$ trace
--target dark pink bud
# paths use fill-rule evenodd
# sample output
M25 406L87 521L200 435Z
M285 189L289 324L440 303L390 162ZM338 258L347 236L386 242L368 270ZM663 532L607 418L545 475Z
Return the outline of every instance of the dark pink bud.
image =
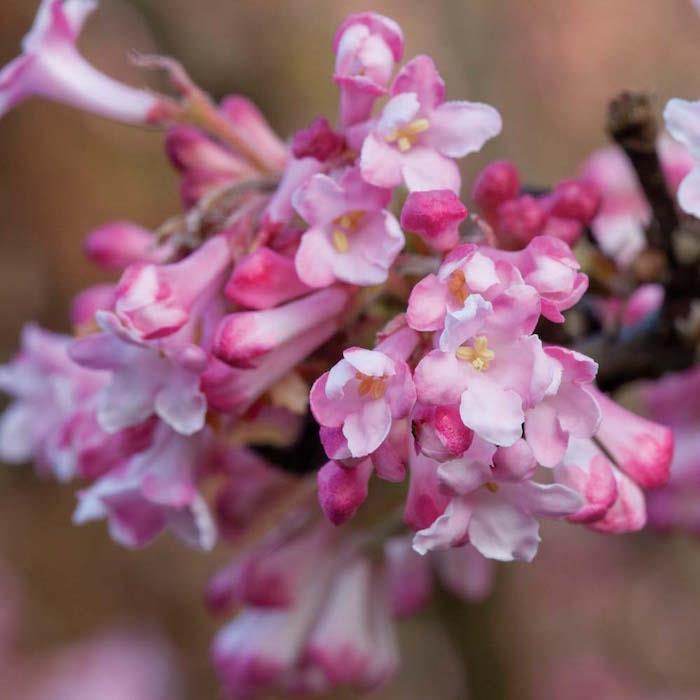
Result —
M266 247L262 247L240 260L225 288L225 294L230 300L252 309L267 309L307 293L311 288L304 284L298 277L293 259L284 256Z
M326 118L320 117L311 122L310 126L297 132L294 136L292 142L292 151L295 158L300 159L306 157L312 157L321 162L325 162L340 155L346 149L346 143L344 137L333 130Z
M472 198L485 216L490 217L501 204L516 197L520 191L520 182L518 172L514 164L509 161L495 161L484 168L477 178L472 191Z
M154 237L150 231L127 221L117 221L105 225L91 232L84 241L84 251L87 258L92 262L106 270L122 270L134 262L146 260L154 244Z
M371 460L367 459L352 467L344 467L333 461L326 463L317 474L319 501L322 509L329 521L336 525L340 525L352 518L357 510L367 497L368 491L368 482L373 470Z
M413 191L407 198L401 213L401 225L405 230L415 232L432 247L442 251L451 249L459 242L458 228L469 212L456 195L451 190Z
M529 195L525 195L505 202L498 208L497 215L496 237L503 248L518 249L526 246L534 237L542 232L547 220L547 216L541 204L536 199Z
M567 180L559 183L550 197L550 212L552 216L567 219L573 219L584 225L588 225L596 215L600 206L601 196L599 189L594 183L576 180Z

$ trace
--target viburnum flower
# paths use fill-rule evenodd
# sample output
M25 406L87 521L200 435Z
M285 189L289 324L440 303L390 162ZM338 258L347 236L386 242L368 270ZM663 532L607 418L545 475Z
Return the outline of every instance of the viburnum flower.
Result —
M0 367L0 388L15 399L0 419L0 455L5 462L18 463L34 460L41 472L54 473L63 480L74 477L72 470L58 467L59 457L63 448L60 433L66 420L80 407L100 390L106 379L101 373L82 368L73 363L67 353L72 338L51 333L31 323L23 329L20 352L11 362Z
M92 485L78 494L80 501L72 519L78 524L104 518L108 520L110 533L114 540L130 548L142 547L149 543L166 528L170 528L188 544L204 549L213 547L216 537L216 528L205 500L198 492L195 482L195 470L206 446L207 435L201 432L195 437L181 436L162 424L156 431L152 443L145 451L138 453L100 478Z
M651 213L634 170L622 150L614 145L593 151L581 168L582 179L595 185L601 194L601 207L591 223L591 229L600 248L622 268L627 268L647 245L643 229L650 221ZM667 185L671 192L677 192L680 183L693 167L693 160L684 146L663 133L657 140L657 150Z
M619 470L593 441L573 437L561 462L555 469L555 477L557 481L577 491L584 498L582 507L568 516L571 521L584 523L593 529L601 532L618 533L633 532L642 529L646 522L646 509L643 491L634 481Z
M547 235L573 246L597 213L600 203L600 193L596 184L588 180L565 180L557 184L553 191L535 196L527 193L521 194L520 177L515 165L508 161L495 161L484 168L477 178L471 195L490 226L489 242L503 249L518 250L524 247L536 236Z
M479 295L486 301L490 301L511 284L523 281L517 271L510 265L496 265L484 249L473 244L467 244L453 251L449 257L440 267L437 273L428 275L414 286L409 298L406 318L409 325L417 331L436 331L444 328L446 313L460 311L472 293ZM537 314L540 310L533 308L533 314Z
M388 436L393 421L407 416L415 401L415 390L409 369L403 361L394 359L380 351L351 348L344 351L342 360L316 382L311 391L311 408L317 421L326 428L340 428L347 445L348 457L359 458L368 456L375 452Z
M438 348L425 356L417 366L415 376L417 395L421 402L438 405L459 405L461 418L466 426L488 441L505 446L513 444L521 435L525 409L541 400L556 378L554 366L548 361L538 337L530 335L538 316L539 300L535 289L519 283L509 288L492 303L477 294L469 295L463 308L447 315Z
M297 273L303 282L313 287L326 286L337 280L358 285L380 284L386 280L388 271L404 244L404 236L394 216L386 210L391 194L389 190L374 187L364 182L357 167L345 171L338 181L324 174L315 175L296 191L294 198L295 208L311 227L303 234L295 259Z
M101 332L75 341L70 350L72 359L81 366L105 371L108 381L100 391L97 406L97 416L100 426L108 432L115 432L124 428L137 425L153 415L157 415L181 434L191 434L203 428L207 403L200 389L200 376L206 367L207 358L201 349L190 342L191 329L186 327L175 336L151 346L140 345L120 337L120 328L107 323L108 316L101 319Z
M484 253L496 261L500 260L509 262L519 270L525 282L535 288L540 295L542 316L553 322L558 323L565 321L562 312L574 306L582 297L588 286L588 277L579 271L581 266L566 243L550 236L543 235L535 237L524 249L517 251L505 251L485 248ZM456 257L458 249L450 255Z
M369 117L375 100L386 92L386 86L391 78L395 63L402 59L404 45L403 34L398 24L389 18L372 12L364 12L349 16L339 27L334 38L333 45L336 56L334 79L341 89L341 121L346 127L365 120Z
M556 391L551 391L536 405L528 409L525 416L525 432L528 444L532 450L538 463L547 467L554 467L561 461L571 436L582 438L590 437L598 432L601 422L601 412L598 398L600 394L596 392L592 384L597 371L597 364L589 358L574 351L565 348L552 346L544 348L546 355L557 363L561 374Z
M462 545L468 542L485 557L502 561L522 560L531 561L536 554L539 541L539 526L535 516L560 518L575 512L580 508L582 500L574 490L557 484L544 485L528 480L514 483L487 482L484 487L452 498L444 513L429 527L416 533L413 547L420 553Z
M675 447L669 481L663 488L649 491L646 496L649 524L661 532L682 531L695 535L700 533L700 464L698 460L698 420L699 412L697 387L700 380L700 373L696 367L683 372L668 374L659 380L646 382L642 385L637 393L638 403L646 416L671 428L675 439Z
M497 111L488 105L477 103L444 101L444 84L432 60L426 56L418 56L407 63L394 80L391 91L392 97L385 106L375 128L364 141L360 160L363 178L377 187L395 187L404 182L410 191L447 189L458 193L460 187L460 178L457 166L452 159L462 157L479 150L487 140L497 135L501 129L501 120Z
M406 230L416 233L431 247L439 251L450 250L456 246L459 240L459 225L466 217L468 212L457 196L451 190L437 190L431 191L410 193L401 211L401 226Z
M125 122L144 123L157 120L163 108L160 98L145 90L134 88L116 81L97 70L81 56L76 47L77 38L87 17L97 6L96 0L42 0L32 29L24 38L22 44L23 53L0 71L0 115L30 97L39 96L65 103L81 109Z
M126 339L141 342L162 338L178 331L187 323L192 313L209 303L222 284L224 274L230 263L230 255L226 237L216 236L204 244L195 252L179 262L167 265L136 263L127 268L115 290L114 314L110 317Z

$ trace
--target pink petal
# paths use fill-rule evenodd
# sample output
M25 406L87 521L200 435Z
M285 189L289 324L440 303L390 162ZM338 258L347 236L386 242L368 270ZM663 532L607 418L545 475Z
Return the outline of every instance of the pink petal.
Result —
M446 102L430 113L430 129L426 132L424 143L435 148L444 155L453 158L461 158L471 153L479 151L486 142L500 133L502 126L502 120L497 110L487 104L464 102Z
M475 371L470 378L468 385L461 398L460 407L460 414L465 425L485 439L497 445L504 446L512 445L521 437L524 418L521 396L511 390L504 390L496 383L482 376Z
M403 93L416 93L421 109L426 111L434 109L444 101L445 87L444 82L439 74L433 61L429 56L420 55L415 57L404 66L396 77L392 86L392 95L397 95Z

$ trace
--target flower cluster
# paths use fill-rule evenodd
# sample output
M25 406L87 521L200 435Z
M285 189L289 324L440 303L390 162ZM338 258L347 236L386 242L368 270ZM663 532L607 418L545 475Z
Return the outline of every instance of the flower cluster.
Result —
M389 679L399 663L392 618L413 612L429 597L433 571L461 597L479 598L489 590L490 559L531 561L540 542L538 517L569 519L609 533L638 530L646 520L643 491L666 481L673 447L670 431L624 410L595 388L596 362L541 335L581 299L588 282L570 248L598 212L600 192L585 180L568 180L538 197L522 192L515 167L503 161L488 166L475 183L473 198L483 217L472 217L460 199L458 159L478 150L501 130L500 114L487 104L445 100L445 86L431 58L418 55L400 68L404 39L396 22L372 12L351 15L339 28L333 44L341 111L337 126L321 117L283 143L248 99L232 95L216 105L168 58L141 59L169 72L181 101L120 86L88 66L74 48L78 30L94 4L89 0L44 0L22 56L0 73L0 109L36 93L122 120L166 125L166 152L180 175L185 213L152 232L129 222L113 222L91 233L84 244L88 259L120 279L80 293L72 308L73 338L27 327L20 354L0 372L1 388L16 399L0 423L0 454L9 461L36 460L42 472L82 480L74 522L106 519L113 539L129 547L143 547L167 528L193 546L209 550L219 538L237 543L235 560L212 580L207 599L216 612L243 609L220 633L213 646L214 662L226 687L239 698L271 691L326 692L340 685L366 691Z

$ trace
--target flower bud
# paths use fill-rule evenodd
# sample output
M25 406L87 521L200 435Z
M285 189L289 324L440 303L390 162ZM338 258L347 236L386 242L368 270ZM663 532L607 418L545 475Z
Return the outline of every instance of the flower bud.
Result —
M501 204L518 196L520 189L520 184L518 172L514 164L509 161L495 161L484 168L478 176L473 187L472 197L483 214L488 218L492 216Z

